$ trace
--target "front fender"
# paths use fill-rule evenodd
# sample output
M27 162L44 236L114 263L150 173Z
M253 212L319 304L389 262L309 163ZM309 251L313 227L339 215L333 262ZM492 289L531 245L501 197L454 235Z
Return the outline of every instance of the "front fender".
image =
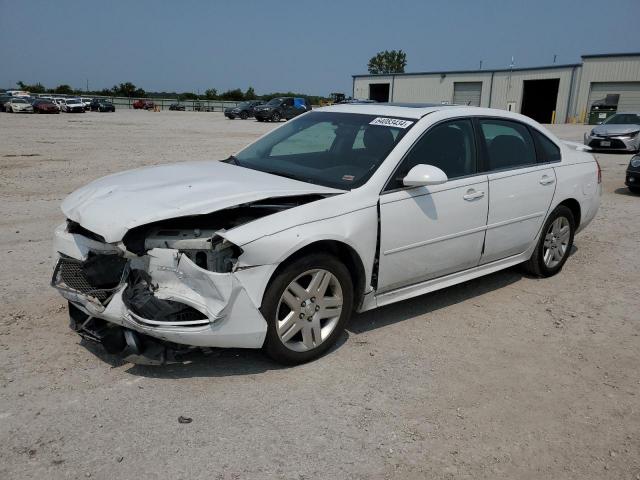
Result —
M370 284L376 249L378 220L376 207L372 206L335 217L295 226L242 245L243 253L238 260L236 273L245 285L250 296L256 305L260 305L266 288L277 266L302 249L314 243L329 240L342 243L354 250L362 262L365 272L365 286ZM220 234L233 243L233 230ZM261 266L262 276L253 276L252 271L256 266ZM242 277L253 277L244 281Z

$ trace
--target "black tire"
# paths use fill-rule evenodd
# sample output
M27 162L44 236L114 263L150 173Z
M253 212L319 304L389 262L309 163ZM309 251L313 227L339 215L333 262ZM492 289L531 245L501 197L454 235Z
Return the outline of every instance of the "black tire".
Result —
M629 191L635 194L640 194L640 187L636 187L628 186Z
M281 117L280 113L276 111L276 112L273 113L271 117L271 121L276 122L280 122L281 118Z
M259 122L263 122L264 120L265 119L259 117L255 119Z
M559 205L548 217L542 229L538 243L530 259L523 264L526 271L533 275L540 277L549 277L558 273L563 267L570 254L573 244L575 232L575 220L572 211L567 207L563 205ZM549 229L553 222L560 217L564 217L568 221L570 230L569 242L562 258L558 264L552 267L546 265L544 259L544 248L545 238Z
M245 111L241 111L239 117L241 120L246 120L248 117L248 113Z
M280 363L290 365L301 364L317 358L329 349L337 340L343 332L346 324L351 315L353 306L353 284L347 267L334 256L322 253L318 253L305 256L291 262L272 278L265 292L262 305L260 309L267 322L267 333L263 347L263 352L272 359ZM294 351L286 346L278 335L276 327L276 315L281 296L291 282L305 272L313 269L323 269L331 273L338 281L342 290L343 303L341 313L337 323L333 330L325 340L318 346L306 351Z

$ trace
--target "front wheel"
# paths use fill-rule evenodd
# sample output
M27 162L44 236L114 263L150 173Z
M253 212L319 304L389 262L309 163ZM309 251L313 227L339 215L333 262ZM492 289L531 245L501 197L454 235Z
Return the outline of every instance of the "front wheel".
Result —
M274 122L280 122L281 118L280 114L278 112L274 112L272 115L271 120Z
M351 314L353 303L353 286L349 272L345 265L333 256L325 254L312 254L294 261L288 265L279 273L272 280L265 293L261 311L267 322L267 332L263 350L272 359L285 364L300 364L318 357L333 345L342 333Z
M246 111L242 111L239 116L241 120L246 120L248 117L248 115Z
M545 223L538 243L531 257L524 265L526 270L535 276L546 277L553 276L561 270L569 255L573 244L575 229L575 220L573 214L569 208L561 204L551 213Z

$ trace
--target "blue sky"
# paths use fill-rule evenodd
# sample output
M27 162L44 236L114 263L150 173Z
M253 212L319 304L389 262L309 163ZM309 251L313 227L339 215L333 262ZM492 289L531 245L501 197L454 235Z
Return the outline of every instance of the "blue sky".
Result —
M366 73L367 60L381 49L403 49L407 54L407 71L477 68L481 59L485 68L507 68L513 55L517 67L547 65L557 56L557 63L579 63L581 54L639 51L640 0L440 0L436 1L378 0L337 1L327 0L237 0L233 1L63 0L0 0L0 87L12 87L18 79L30 83L39 81L50 87L64 82L83 89L88 78L90 89L101 89L128 80L149 91L190 91L254 87L258 93L289 90L322 95L335 91L351 92L351 74Z

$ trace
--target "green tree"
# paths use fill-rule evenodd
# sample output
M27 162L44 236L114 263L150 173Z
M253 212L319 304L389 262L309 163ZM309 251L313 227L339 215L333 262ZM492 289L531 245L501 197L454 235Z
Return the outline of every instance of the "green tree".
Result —
M58 94L63 94L70 95L74 93L74 91L70 86L66 84L63 84L58 86L53 89L53 93Z
M21 81L19 81L16 83L21 90L23 90L27 91L31 93L44 93L47 89L39 82L35 84L30 85L25 83Z
M254 87L249 87L246 91L244 95L244 98L247 100L253 100L257 98L255 91L253 88Z
M406 55L402 50L390 50L392 51L385 50L378 53L368 61L368 70L370 74L379 74L404 73L407 64Z
M224 100L241 101L244 99L244 95L242 91L238 88L224 92L220 95L220 98Z
M217 91L215 88L212 88L205 90L204 95L207 100L213 100L217 99L218 93L217 95Z

